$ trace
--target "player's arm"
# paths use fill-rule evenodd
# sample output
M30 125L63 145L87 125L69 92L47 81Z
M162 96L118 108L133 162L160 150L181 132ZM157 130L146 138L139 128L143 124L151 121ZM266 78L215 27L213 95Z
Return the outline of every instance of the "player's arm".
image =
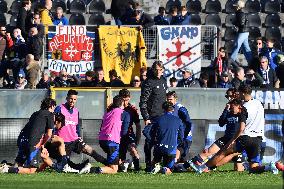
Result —
M227 116L229 112L230 105L228 104L226 104L226 106L221 115L219 118L218 122L220 127L223 127L226 123L227 125Z
M185 126L184 131L184 137L186 138L191 130L192 126L192 123L188 112L186 108L185 107L181 107L178 112L178 115L181 120Z
M130 122L130 116L128 112L124 111L123 112L121 118L122 122L121 135L121 137L125 136L127 134Z
M180 121L179 125L178 134L178 138L179 138L183 139L185 135L184 134L184 127L182 122Z
M146 80L143 84L141 88L141 93L139 106L140 108L141 114L145 122L145 126L146 125L150 123L150 118L147 105L148 103L149 98L152 92L152 89L149 83L150 82Z

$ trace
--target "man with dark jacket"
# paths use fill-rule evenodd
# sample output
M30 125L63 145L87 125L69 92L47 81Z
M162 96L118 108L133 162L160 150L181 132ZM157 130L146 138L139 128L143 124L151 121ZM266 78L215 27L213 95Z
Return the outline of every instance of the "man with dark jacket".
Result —
M34 59L37 61L39 61L43 53L43 39L38 35L38 31L36 27L32 27L30 30L30 34L28 40L27 46L30 54L34 55Z
M129 7L130 5L134 5L135 3L135 1L133 0L112 0L111 5L111 14L114 18L116 23L116 25L122 25L121 18L126 12L126 11Z
M133 11L130 18L127 20L126 21L126 25L139 25L143 28L147 28L153 26L155 24L154 21L150 15L146 13L141 10L133 10Z
M236 9L236 20L234 24L238 30L237 36L236 38L234 47L232 51L231 58L235 61L236 61L239 50L242 46L244 54L248 63L250 63L252 59L252 54L248 41L249 32L247 15L243 11L244 5L245 7L245 2L242 0L239 0L236 5L235 3Z
M148 74L147 78L143 83L141 87L141 93L139 107L146 126L149 125L154 124L158 117L162 115L163 113L162 105L166 99L167 82L163 76L164 68L163 64L161 61L157 61L155 62L154 62L151 69L147 74ZM148 172L152 170L151 165L151 150L153 146L153 142L150 140L146 138L145 143L144 150L145 154L146 170Z
M241 86L245 85L244 84L245 76L244 69L241 67L237 67L234 72L234 76L235 76L233 80L231 81L232 87L236 88L237 89Z
M22 32L23 37L26 39L27 39L29 30L29 28L28 28L31 21L30 18L30 12L31 6L32 4L30 0L23 0L22 3L22 8L21 8L17 17L17 26Z

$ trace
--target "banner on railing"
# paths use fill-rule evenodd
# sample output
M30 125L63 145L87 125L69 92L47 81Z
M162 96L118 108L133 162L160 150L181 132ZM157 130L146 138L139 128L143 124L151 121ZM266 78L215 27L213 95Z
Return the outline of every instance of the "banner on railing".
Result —
M55 26L49 27L48 38L48 51L49 49L48 58L48 69L52 72L59 72L63 70L70 74L77 74L84 75L86 71L94 69L94 45L95 33L93 30L89 31L90 27L82 26Z
M140 67L147 67L146 58L145 56L146 48L143 36L141 30L137 30L137 28L124 27L110 26L100 26L98 30L99 30L100 46L101 52L102 64L105 76L105 80L109 82L109 71L113 69L117 71L118 75L125 84L129 84L134 77L140 75Z
M165 66L165 75L169 77L175 77L178 79L182 79L182 74L181 70L185 68L190 69L194 75L199 75L201 68L201 26L196 26L185 25L181 26L158 26L159 50L159 60L163 62Z

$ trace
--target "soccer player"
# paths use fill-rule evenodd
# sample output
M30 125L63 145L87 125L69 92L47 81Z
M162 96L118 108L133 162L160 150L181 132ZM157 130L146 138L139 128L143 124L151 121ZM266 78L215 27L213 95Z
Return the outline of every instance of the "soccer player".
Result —
M186 159L186 157L189 152L190 147L192 143L192 131L191 133L192 123L190 117L187 110L184 106L177 102L178 97L175 91L171 91L166 94L167 98L167 101L173 103L174 107L173 115L174 115L181 119L182 122L184 126L184 138L179 138L178 141L178 146L176 156L177 154L176 160L180 160L180 162L184 162Z
M226 163L232 159L236 155L237 155L245 150L246 151L249 164L249 171L253 173L260 173L266 171L270 171L274 174L278 174L278 170L276 167L275 163L272 162L268 165L259 165L260 159L260 146L262 139L264 135L264 126L265 122L264 117L264 108L259 100L253 99L251 95L252 91L251 87L243 85L239 88L240 96L244 101L244 107L247 109L248 115L246 122L240 122L239 128L231 140L227 143L223 149L219 151L216 155L205 164L200 166L196 166L196 165L192 163L190 164L193 169L198 172L201 173L204 169L222 165Z
M141 128L139 116L138 111L135 106L134 106L128 102L131 100L130 91L126 89L123 89L119 91L119 96L123 98L124 111L128 112L130 117L130 120L128 129L127 134L121 137L120 146L120 150L119 154L120 160L124 162L122 168L123 166L123 172L126 172L130 162L126 162L126 157L127 149L129 152L133 159L134 168L135 172L140 170L139 157L137 146L139 143L141 136ZM135 123L136 127L136 136L133 129L133 123Z
M66 101L66 103L62 104L61 105L56 107L55 112L58 113L62 113L65 117L65 126L55 132L55 135L57 135L64 140L67 154L67 156L70 156L72 152L78 153L78 154L82 152L92 157L97 161L102 163L105 162L105 158L100 155L90 146L86 144L80 136L79 116L79 112L75 105L77 101L77 97L78 93L76 90L70 89L67 94ZM72 168L79 169L77 166L68 159L68 163Z
M165 112L162 116L160 116L155 124L153 124L153 131L155 138L156 143L154 147L154 153L153 151L154 158L152 162L155 166L153 170L152 169L152 174L156 174L156 173L160 172L164 174L171 174L175 161L176 154L177 148L177 141L178 137L183 138L184 131L183 126L184 128L182 121L178 117L174 115L174 107L173 103L165 101L162 106ZM158 164L163 161L163 168Z

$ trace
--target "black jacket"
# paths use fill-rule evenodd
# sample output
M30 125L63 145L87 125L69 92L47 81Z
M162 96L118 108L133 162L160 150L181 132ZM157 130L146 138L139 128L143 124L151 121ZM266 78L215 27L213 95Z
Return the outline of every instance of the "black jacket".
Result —
M142 13L141 17L138 21L134 18L129 18L128 21L127 19L125 24L128 25L140 25L144 28L152 27L155 23L151 16L150 15L146 13Z
M243 10L238 10L236 13L236 20L234 24L234 25L238 27L238 33L240 33L249 32L248 23L247 14L242 11Z
M266 76L263 75L261 70L259 68L258 72L259 74L263 79L264 81L268 81L266 80L268 79L269 82L265 84L263 84L262 83L261 88L272 89L274 88L275 84L278 79L277 75L276 74L275 70L274 70L271 68L269 68L268 73L268 78L265 78Z
M129 3L134 4L134 0L112 0L111 5L111 13L114 18L118 18L122 17L125 13L127 8L129 7Z
M30 11L27 11L26 9L22 7L19 12L19 13L17 17L17 26L20 30L21 28L21 32L24 38L26 39L28 36L30 24L29 21L30 23Z
M231 80L232 87L237 88L235 89L239 89L239 87L244 85L244 81L242 81L239 79L235 77L236 78L233 78L232 82Z
M139 103L141 114L144 120L148 120L154 118L163 114L162 104L166 101L166 97L167 83L164 77L159 78L161 79L155 78L149 78L144 81L142 85L141 90L140 103Z
M33 35L35 36L30 36L28 39L28 45L27 43L29 53L33 55L34 55L34 59L38 61L41 57L43 53L43 39L38 35Z

